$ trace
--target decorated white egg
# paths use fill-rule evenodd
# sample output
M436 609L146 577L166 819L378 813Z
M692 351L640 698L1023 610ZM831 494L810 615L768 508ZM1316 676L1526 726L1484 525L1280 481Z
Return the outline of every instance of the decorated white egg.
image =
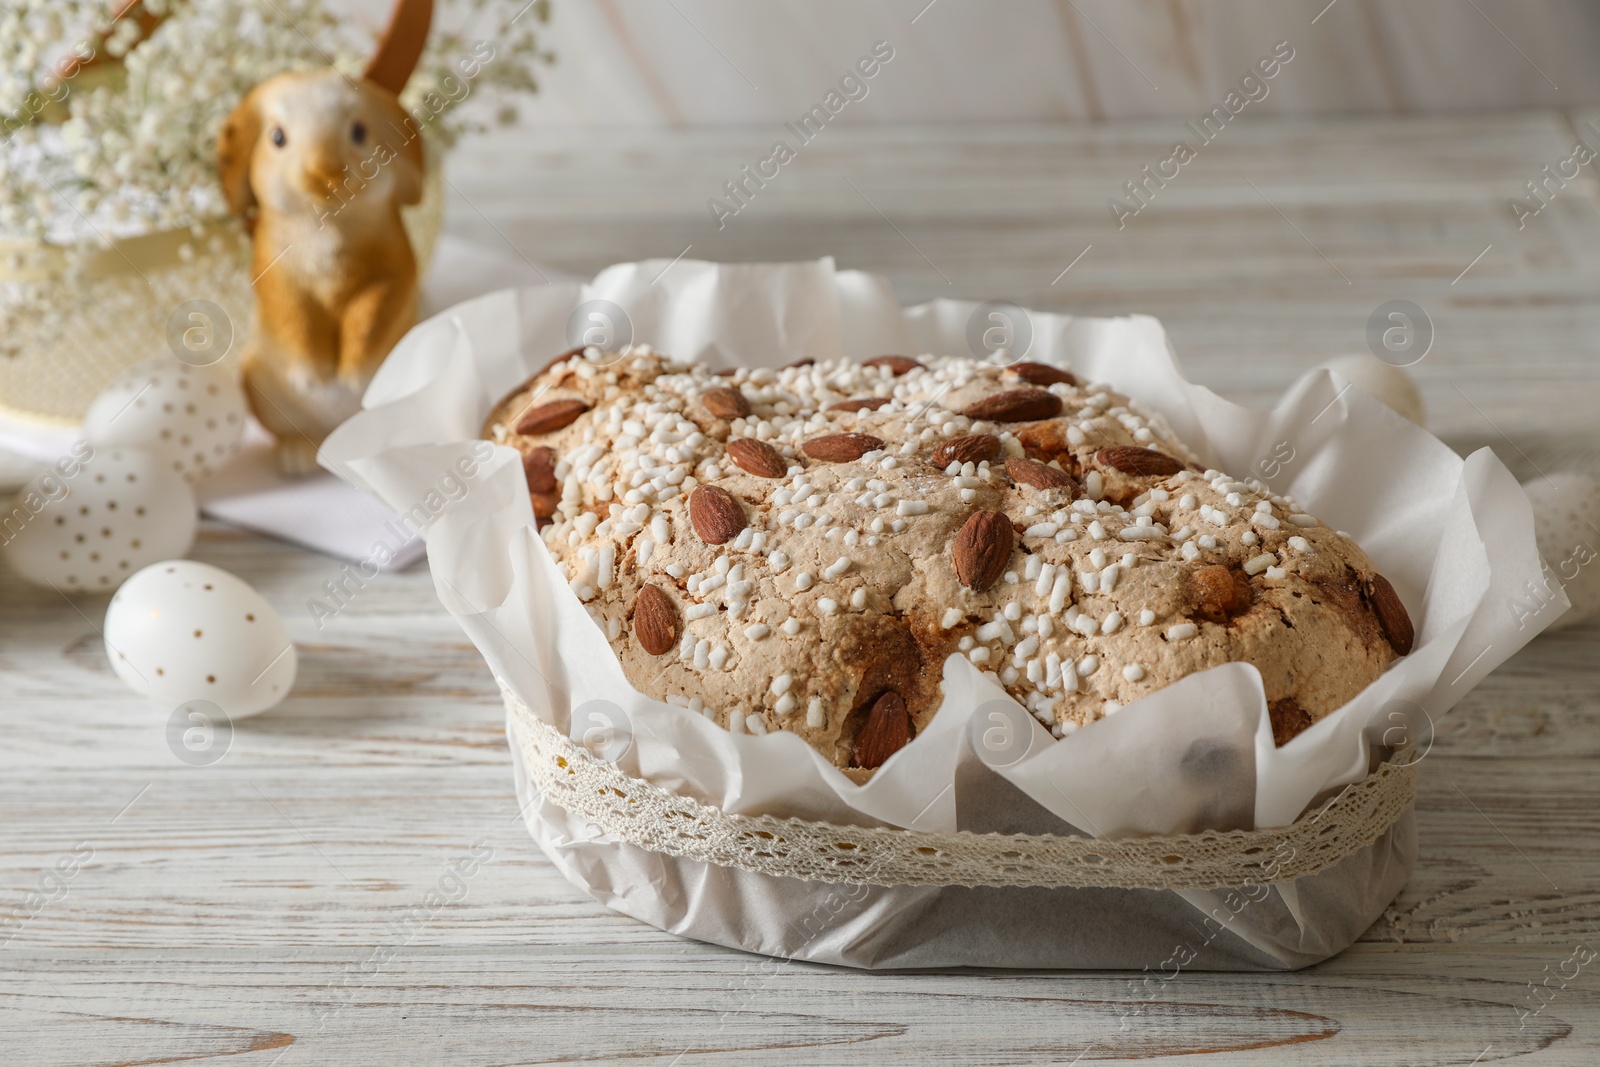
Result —
M122 585L108 607L103 630L107 654L113 669L132 689L168 710L196 701L210 702L233 719L262 712L278 704L291 690L297 670L297 652L279 615L257 591L238 577L208 564L186 560L171 560L146 567Z
M1518 601L1523 612L1552 597L1555 587L1564 591L1573 607L1548 627L1550 631L1570 626L1600 611L1600 482L1588 475L1574 472L1559 472L1536 478L1523 485L1534 511L1536 544L1546 567L1543 586L1524 591L1527 595Z
M184 554L193 542L197 520L197 504L189 484L160 458L142 449L91 446L80 441L73 451L22 488L0 520L3 525L4 552L10 564L24 580L68 592L110 593L132 574L151 562Z
M1425 425L1425 416L1420 391L1411 377L1402 369L1366 353L1357 353L1338 357L1318 365L1337 374L1382 402L1417 425Z
M244 396L232 372L221 365L193 366L171 358L143 365L118 380L96 398L85 417L83 433L90 443L97 446L117 445L144 448L161 457L168 466L193 482L213 474L237 453L247 419Z

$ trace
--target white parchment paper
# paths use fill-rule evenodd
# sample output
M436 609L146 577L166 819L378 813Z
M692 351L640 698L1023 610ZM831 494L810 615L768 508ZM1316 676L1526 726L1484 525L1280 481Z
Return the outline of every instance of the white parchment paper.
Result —
M518 454L475 440L489 407L569 344L569 320L579 306L603 299L623 311L633 340L712 366L781 366L802 358L863 358L888 352L970 355L966 336L976 302L944 300L902 310L884 280L822 261L769 266L655 261L610 267L591 281L500 292L462 304L416 327L385 362L359 413L327 440L322 462L398 511L427 519L428 556L440 597L495 670L538 715L582 738L603 706L622 769L742 814L774 814L945 831L1004 821L992 798L963 810L957 779L974 761L969 720L986 704L1010 699L996 681L957 655L944 664L944 701L930 727L859 787L793 734L731 735L697 714L647 698L629 686L609 645L566 585L537 536ZM1057 742L1039 726L1024 759L982 772L1003 779L1024 824L1041 816L1097 836L1286 825L1314 801L1369 772L1376 746L1430 743L1429 725L1564 609L1564 601L1519 621L1511 603L1540 573L1530 506L1514 478L1487 448L1463 460L1432 436L1325 371L1304 377L1270 412L1238 407L1184 378L1158 321L1148 317L1097 319L1030 311L1031 348L1016 356L1064 364L1086 379L1107 382L1165 418L1208 464L1292 495L1321 520L1354 536L1397 589L1418 629L1415 649L1349 704L1281 748L1274 746L1258 673L1235 663L1189 677ZM600 898L669 928L682 927L639 903L611 879L592 880L592 864L562 866ZM549 811L535 833L548 850L584 839ZM859 950L815 948L808 957L863 963ZM689 911L708 916L717 904L701 900ZM1397 861L1383 864L1393 892ZM1281 897L1294 926L1301 910ZM647 862L656 877L673 864Z

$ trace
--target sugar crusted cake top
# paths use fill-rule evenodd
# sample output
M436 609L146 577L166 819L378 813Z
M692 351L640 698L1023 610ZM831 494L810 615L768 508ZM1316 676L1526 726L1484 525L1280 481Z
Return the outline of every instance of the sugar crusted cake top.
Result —
M1355 544L1258 482L1204 469L1163 420L1110 389L1050 365L896 356L718 373L637 348L566 353L495 407L484 436L519 449L546 546L617 652L629 681L647 695L688 706L734 731L793 730L839 766L869 772L926 726L941 701L942 662L953 652L964 654L1062 737L1191 672L1230 661L1252 662L1261 672L1279 743L1344 704L1411 647L1411 625L1394 591Z

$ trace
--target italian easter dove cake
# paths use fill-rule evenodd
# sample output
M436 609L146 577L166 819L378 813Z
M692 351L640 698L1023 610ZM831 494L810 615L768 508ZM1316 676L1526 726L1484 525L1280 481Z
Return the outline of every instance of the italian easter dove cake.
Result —
M639 347L566 352L492 409L483 435L519 450L544 544L615 650L630 684L648 696L691 708L733 732L793 731L854 778L867 775L927 727L941 702L941 666L952 653L967 657L1061 738L1189 674L1229 662L1251 663L1260 673L1278 745L1339 708L1412 649L1414 629L1394 589L1355 542L1255 480L1204 468L1164 422L1128 397L1048 363L995 364L970 359L896 356L717 372Z

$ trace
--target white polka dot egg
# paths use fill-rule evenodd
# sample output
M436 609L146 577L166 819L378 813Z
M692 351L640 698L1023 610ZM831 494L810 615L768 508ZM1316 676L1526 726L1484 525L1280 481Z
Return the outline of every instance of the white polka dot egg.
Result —
M169 358L137 368L114 383L98 396L85 416L84 435L96 446L122 445L144 448L161 457L168 466L192 482L211 475L237 453L246 421L246 406L242 392L231 371L221 365L193 366Z
M93 448L81 441L73 451L27 484L13 500L4 518L5 556L23 579L64 592L109 593L136 571L154 561L184 554L193 542L197 520L196 500L187 482L151 452L131 448Z
M169 710L194 700L206 700L234 719L262 712L276 705L291 690L297 670L297 652L281 619L263 597L244 581L221 569L197 561L173 560L149 566L125 582L109 605L103 630L108 657L115 672L135 691Z

